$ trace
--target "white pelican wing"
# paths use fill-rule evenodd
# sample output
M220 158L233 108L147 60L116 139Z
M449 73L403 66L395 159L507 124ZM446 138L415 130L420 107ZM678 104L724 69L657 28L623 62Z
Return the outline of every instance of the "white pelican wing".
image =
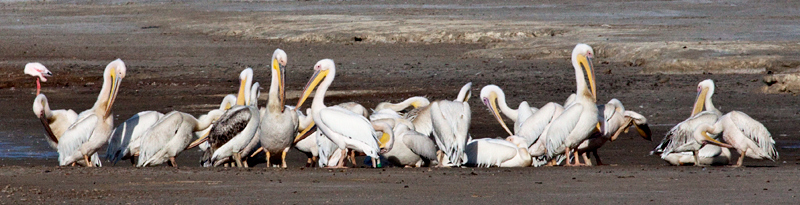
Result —
M465 151L467 158L467 166L486 167L498 166L505 161L514 158L518 153L518 147L512 143L505 140L499 139L483 138L470 141L466 146Z
M695 146L699 148L699 144L693 137L693 131L701 124L712 124L716 122L719 116L714 112L704 111L678 124L668 131L661 143L651 154L661 152L662 154L662 158L664 158L670 153L688 151L695 151L693 150L684 150L688 147Z
M537 141L546 128L553 120L559 109L558 108L560 105L553 103L548 103L532 115L525 120L521 125L517 134L519 136L525 139L529 146Z
M778 159L779 156L774 146L775 142L768 130L764 125L742 112L737 111L733 111L721 117L718 123L723 121L729 119L735 127L737 131L729 130L732 127L727 127L723 132L723 136L727 141L730 135L742 135L736 137L744 137L753 141L761 150L754 150L768 159L773 160Z
M164 115L155 111L144 111L136 114L118 126L112 133L112 135L108 142L108 145L106 153L106 159L114 164L115 164L124 157L128 155L130 150L131 143L138 140L142 135L146 131Z
M377 138L374 135L374 131L370 122L363 116L346 109L336 106L330 107L320 110L319 114L322 122L332 131L351 139L366 143L368 146L378 148Z
M61 166L67 165L78 160L82 157L80 153L76 153L82 144L88 141L93 132L98 120L97 116L93 114L89 115L85 115L80 119L70 126L68 130L64 132L58 144L59 161Z
M470 108L466 102L439 101L433 103L431 106L430 114L433 126L434 127L433 132L438 147L448 156L449 160L457 166L461 165L461 156L463 155L467 140L469 125L471 118Z
M407 130L401 133L402 137L402 142L413 152L427 159L436 159L436 153L437 149L435 144L430 138L412 130Z
M572 131L576 126L583 110L583 105L579 104L573 104L573 105L564 110L551 124L546 134L546 140L545 145L547 152L547 157L552 157L559 153L564 149L563 143Z
M156 153L163 149L167 143L176 133L177 129L179 129L182 122L184 121L183 116L179 111L172 111L160 119L149 129L142 136L140 148L140 155L138 161L137 166L148 166L149 163Z

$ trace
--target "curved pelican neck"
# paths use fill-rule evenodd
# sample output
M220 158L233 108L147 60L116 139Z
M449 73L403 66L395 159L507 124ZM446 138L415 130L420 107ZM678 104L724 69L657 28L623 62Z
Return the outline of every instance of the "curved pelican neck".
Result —
M579 63L577 59L578 58L577 53L573 53L572 56L572 64L574 68L576 77L576 94L579 96L585 96L591 98L591 94L588 90L587 84L584 78L584 74Z
M330 69L329 67L329 72L325 78L320 84L317 89L313 99L311 109L316 113L321 110L325 108L324 102L325 94L327 90L332 83L335 77L336 72L335 67L331 67Z
M707 95L706 94L706 98L704 106L705 106L705 110L716 112L721 112L713 105L712 98L712 97L714 93L714 86L711 86Z
M52 116L51 109L50 111L49 103L47 99L44 95L41 95L35 99L34 110L34 111L38 118L40 114L44 114L44 116L49 120ZM42 110L37 110L37 109L41 109Z
M110 112L110 110L106 110L107 106L110 101L109 97L110 97L111 88L114 82L108 70L104 74L104 79L102 87L97 98L97 100L91 109L95 111L98 116L106 116L106 113Z
M508 106L504 92L501 90L495 92L497 95L498 106L502 113L511 119L516 122L518 117L518 110L512 108Z
M279 90L280 84L280 80L278 76L278 71L274 69L270 69L271 71L271 82L269 90L268 97L267 107L270 113L271 112L279 112L281 111L283 107L282 102L283 102L279 95Z
M208 114L200 116L199 119L195 119L197 123L196 123L194 127L194 131L199 131L204 130L209 127L213 123L214 119L219 117L218 113L215 117L214 111L212 111L208 113Z

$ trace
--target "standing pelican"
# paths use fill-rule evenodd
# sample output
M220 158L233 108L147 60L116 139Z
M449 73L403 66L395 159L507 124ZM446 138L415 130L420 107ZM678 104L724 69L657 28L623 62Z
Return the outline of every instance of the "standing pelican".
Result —
M347 157L345 153L350 151L347 149L341 149L327 137L318 130L314 123L311 113L311 109L309 107L306 112L310 116L300 117L304 115L298 112L299 118L299 124L298 128L303 130L295 139L295 147L302 152L307 153L310 159L306 163L315 163L320 167L340 167L339 163L340 159ZM336 106L350 111L359 115L365 116L367 113L365 108L359 104L352 102L347 102L336 105ZM351 158L351 163L355 165L355 160ZM307 164L309 167L311 164Z
M603 165L597 151L601 147L607 142L616 140L623 131L626 132L629 127L634 126L638 133L645 139L649 141L651 140L651 132L647 123L647 119L641 114L625 109L622 103L617 99L611 99L607 104L597 105L598 109L603 111L598 118L600 122L600 131L593 134L592 138L583 141L578 147L578 151L582 156L587 165L592 165L590 160L587 156L588 151L592 153L596 160L598 165Z
M168 160L173 167L177 167L175 157L189 145L193 138L195 138L194 133L205 129L224 113L224 110L215 109L202 116L198 119L187 113L176 111L169 112L161 118L142 135L141 144L141 153L136 167L152 166L164 163Z
M207 139L211 148L206 150L202 164L206 167L214 166L218 166L222 164L232 157L239 167L243 166L241 159L240 151L245 148L255 135L259 125L259 112L257 108L249 105L253 74L252 68L247 68L240 73L240 85L235 106L225 112L212 126Z
M454 166L461 166L464 162L463 157L466 144L468 140L468 136L469 124L471 120L471 113L470 108L467 102L457 102L445 100L441 100L431 104L430 113L432 121L434 138L438 147ZM439 162L443 162L443 159L438 159Z
M33 104L33 112L40 120L45 129L46 139L52 148L57 149L57 146L59 139L69 127L71 125L78 119L77 113L70 109L50 110L48 100L44 94L38 94Z
M509 136L506 140L498 139L486 138L471 140L466 146L465 154L467 159L466 166L475 167L527 167L532 165L531 156L528 152L525 140L522 138L515 136Z
M525 101L520 102L518 108L514 109L508 106L505 95L502 89L495 85L486 85L481 90L480 97L484 104L488 106L497 120L501 123L501 125L510 135L514 135L515 133L520 131L520 127L523 122L534 113L538 111L538 109L532 107ZM498 106L501 113L513 121L514 121L514 134L510 131L500 116L497 110Z
M52 76L52 74L45 66L40 63L36 62L32 62L34 63L29 63L25 65L24 72L26 74L36 77L37 92L36 93L38 96L40 93L40 87L41 89L40 80L41 82L45 82L48 80L44 77L48 77Z
M134 165L136 164L134 158L134 157L139 156L139 150L141 143L141 136L165 114L155 111L144 111L136 114L115 128L111 135L111 138L109 139L106 153L106 159L113 164L115 164L120 160L129 158Z
M300 108L304 101L319 83L319 86L312 102L312 117L319 130L342 149L349 148L364 153L368 156L377 159L379 151L378 141L376 137L377 133L370 122L364 116L340 107L328 107L324 105L325 93L335 78L336 71L334 61L329 59L323 59L316 63L314 67L315 72L303 91L303 95L295 108ZM343 168L343 159L340 159L339 166Z
M592 48L585 44L578 44L574 49L572 53L572 64L574 68L576 79L576 92L577 96L574 103L565 108L564 112L557 118L552 123L547 133L547 137L546 148L548 157L553 157L558 154L565 153L568 160L576 147L583 141L589 137L598 124L598 111L596 105L596 91L594 69L591 62L594 52ZM581 165L578 161L576 155L574 164L568 164L568 166ZM588 88L587 83L584 79L584 74L583 69L588 77Z
M661 153L662 159L666 159L670 154L682 152L694 152L695 156L701 147L700 141L694 140L692 133L702 124L714 124L722 114L713 104L712 99L715 88L713 81L710 78L699 83L697 87L697 97L691 114L689 118L671 128L660 143L650 154ZM696 159L694 165L699 165Z
M700 125L694 133L696 139L701 138L709 138L707 134L712 134L716 135L721 133L723 139L739 152L740 156L735 167L741 167L745 156L756 159L768 159L774 161L779 157L778 153L774 146L775 142L771 135L765 126L759 122L753 119L745 113L737 111L732 111L720 117L718 121L712 125L706 124Z
M280 166L286 169L286 154L291 146L298 127L298 116L296 111L292 109L287 109L284 103L285 99L285 68L287 61L287 55L282 49L277 49L273 52L271 75L272 76L266 113L261 119L260 134L260 138L261 146L265 149L267 164L269 167L275 161L271 161L272 156L280 154L281 159Z
M104 71L104 81L99 95L96 102L92 108L79 114L78 120L65 131L58 144L59 162L61 166L73 164L82 158L88 166L93 166L89 161L89 157L97 152L108 140L113 129L113 116L111 113L111 108L119 90L119 86L126 73L126 65L119 59L108 64Z

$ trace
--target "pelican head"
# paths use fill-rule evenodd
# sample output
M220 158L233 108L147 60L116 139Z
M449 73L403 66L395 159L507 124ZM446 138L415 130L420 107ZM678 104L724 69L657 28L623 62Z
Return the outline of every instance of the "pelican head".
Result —
M288 61L287 58L287 54L281 49L276 49L272 56L272 60L271 64L274 71L273 73L277 75L278 85L278 91L281 106L283 110L285 97L285 68Z
M236 104L239 105L246 105L249 97L248 92L250 92L250 89L253 76L253 72L252 68L245 68L240 74L240 87L238 91L237 99Z
M41 82L45 82L48 80L44 77L50 77L53 75L52 74L43 64L36 62L25 64L24 73L35 77L38 77Z
M697 89L697 96L696 100L691 116L693 116L703 111L704 108L706 104L706 101L710 100L711 97L714 93L715 86L713 80L709 79L706 79L698 84ZM708 109L710 108L706 108L704 109Z
M510 134L508 135L514 135L507 126L500 115L499 110L497 104L498 96L501 96L501 98L505 98L502 89L497 86L492 84L485 86L481 89L480 97L482 101L490 110L494 116L505 130Z
M329 59L324 59L317 62L314 67L315 72L314 73L305 87L302 95L296 107L296 108L300 108L301 106L314 89L323 79L329 75L331 70L335 70L335 64L333 60Z
M508 137L507 136L506 140L514 144L520 148L522 148L526 149L528 144L526 140L524 138L514 135L512 135Z
M462 87L459 92L455 101L465 102L469 102L468 101L472 94L471 91L472 82L469 82L463 86Z
M579 44L573 49L572 56L572 61L573 65L576 69L580 68L584 70L588 79L591 97L596 101L596 87L594 70L592 60L594 53L593 48L586 44ZM581 75L580 78L584 78ZM582 92L578 94L583 94Z
M223 100L220 105L220 110L227 110L229 109L236 104L237 99L236 95L231 94L227 94L223 99Z
M694 131L693 136L697 142L701 142L703 146L707 144L712 144L721 147L729 148L733 148L730 144L724 143L723 143L712 138L708 135L709 132L713 132L714 128L714 127L708 124L702 124Z
M105 96L101 92L98 102L103 102L102 98L105 98L106 105L105 106L105 118L112 112L109 112L114 102L118 92L121 81L126 75L126 66L122 60L118 59L108 64L104 72L104 81L110 83L110 90Z

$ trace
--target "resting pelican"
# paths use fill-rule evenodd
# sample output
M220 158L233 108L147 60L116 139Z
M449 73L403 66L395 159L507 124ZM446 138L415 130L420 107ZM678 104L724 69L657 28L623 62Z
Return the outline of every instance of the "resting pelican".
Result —
M381 155L388 160L387 161L395 166L408 167L418 167L430 165L432 160L436 159L436 154L437 148L433 141L428 137L413 130L413 123L403 118L398 115L394 116L388 115L394 111L388 109L384 109L378 113L370 116L373 123L380 122L387 122L392 124L393 140L388 141L384 144L393 148ZM384 113L382 116L380 112Z
M113 116L111 113L111 109L117 94L121 80L125 77L126 71L126 67L122 60L117 59L108 64L104 72L104 82L101 90L96 102L92 108L79 114L78 120L65 131L58 144L59 162L61 166L73 164L82 158L90 167L89 157L97 152L108 140L113 129Z
M314 125L313 119L310 115L305 117L300 117L302 114L298 112L299 118L299 124L298 129L304 130L295 139L295 147L302 152L306 153L309 158L308 163L316 163L320 167L339 167L339 160L348 157L344 154L350 151L347 149L341 149L334 143L319 131ZM336 105L338 107L349 110L359 115L366 116L367 112L366 108L357 103L351 102L347 102ZM350 158L351 162L355 167L355 162L354 158ZM309 107L305 113L311 113L311 109ZM309 167L311 164L307 164Z
M430 113L432 121L434 138L438 147L454 166L461 166L464 162L463 157L466 144L468 140L468 135L469 125L471 118L471 113L470 108L467 102L457 102L445 100L441 100L431 104ZM439 162L443 162L443 159L438 159Z
M532 165L531 156L527 150L525 139L515 136L509 136L506 140L500 139L485 138L472 140L466 145L465 155L467 159L466 166L475 167L527 167Z
M77 121L78 115L71 109L50 110L48 100L44 94L38 94L33 104L33 112L40 120L45 129L46 140L52 148L57 149L57 146L59 139L68 128L72 124Z
M552 122L547 133L547 137L546 148L548 157L553 157L558 154L565 153L568 160L573 151L581 142L588 138L597 126L598 122L598 111L596 105L596 91L594 69L591 62L594 52L592 48L585 44L578 44L574 49L572 53L572 63L575 71L577 90L577 96L574 103L565 108L564 112ZM574 164L567 164L568 166L583 165L578 162L576 154L576 159ZM584 79L584 72L581 70L585 70L589 83L587 88L587 83Z
M688 165L710 165L714 166L723 165L728 165L730 162L731 154L728 148L722 148L718 146L710 144L707 144L698 151L697 164L696 164L693 152L687 152L673 153L668 155L664 160L673 165L679 166Z
M262 148L266 151L266 158L268 167L272 164L271 160L272 156L280 155L281 159L280 166L286 169L286 155L293 142L294 137L297 131L298 123L298 116L296 111L292 109L287 109L284 103L285 99L285 68L287 61L287 55L282 49L277 49L273 52L271 75L272 76L266 113L261 119L260 134L260 140Z
M670 154L689 151L690 152L696 152L701 148L701 144L693 138L692 134L700 124L714 124L722 114L713 104L712 99L715 88L713 81L708 79L699 83L697 87L697 97L691 114L689 118L671 128L660 143L650 154L661 153L662 160L667 158Z
M167 161L174 167L178 167L174 158L189 145L193 138L195 138L194 133L205 129L225 112L224 110L214 109L209 112L205 115L200 116L199 119L187 113L176 111L169 112L161 118L142 135L141 144L141 153L136 166L139 167L159 165Z
M739 152L740 156L735 167L741 167L745 156L756 159L768 159L774 161L779 157L778 153L774 146L775 142L771 135L765 126L744 113L739 111L732 111L720 117L718 121L712 125L706 124L700 125L694 133L695 139L702 138L709 138L707 134L722 134L723 139Z
M592 138L583 141L578 147L578 151L582 156L587 165L592 165L590 160L587 156L588 151L589 152L593 153L598 165L603 165L600 158L596 151L607 142L616 140L622 132L626 132L629 127L634 126L638 133L645 139L649 141L651 140L651 132L647 123L647 119L642 115L633 111L626 110L621 102L617 99L611 99L607 104L597 105L598 109L603 111L599 117L600 123L600 131L593 134Z
M115 128L108 142L105 158L114 165L120 160L125 159L131 159L132 164L136 164L134 157L139 156L139 152L141 143L141 136L165 114L155 111L144 111L136 114Z
M252 157L256 154L262 150L259 135L260 137L260 129L257 129L255 134L246 147L239 151L239 155L242 156L242 162L245 167L249 167L247 162L248 156ZM260 85L258 82L254 82L250 90L249 97L248 106L254 107L258 109L258 118L261 119L261 117L265 115L266 111L266 108L258 108L258 98L260 95ZM235 161L230 164L235 165Z
M238 92L236 105L224 113L213 125L206 139L207 139L211 148L206 150L202 164L206 167L214 166L218 166L225 162L232 157L238 167L242 167L242 158L239 152L246 147L255 135L259 125L259 112L257 108L249 105L253 74L252 68L247 68L240 73L240 87Z
M429 136L432 134L433 128L430 112L430 105L414 108L403 116L414 123L414 130L424 135ZM471 87L472 83L470 82L461 87L458 95L454 101L461 102L467 102L471 95Z
M303 95L295 108L300 108L303 103L317 85L320 84L318 88L311 106L312 110L311 114L314 121L320 131L342 149L348 148L365 153L367 156L378 159L379 148L375 130L370 122L362 115L357 114L349 110L337 106L331 107L324 106L325 93L335 78L336 71L334 61L326 58L316 63L314 67L315 72L303 91ZM340 159L339 166L343 168L343 159Z
M227 94L223 99L223 100L220 105L219 110L223 110L224 111L228 110L235 105L237 100L237 96L233 94ZM186 149L190 149L196 147L200 147L201 151L205 151L210 146L207 141L207 137L203 137L196 140L189 145ZM212 126L210 126L203 130L196 133L194 133L198 136L207 136L213 126L213 123Z
M52 73L43 65L42 64L37 62L36 62L25 64L24 73L32 76L37 77L36 80L37 90L36 94L39 95L41 86L40 85L40 80L41 82L45 82L48 80L44 77L51 77Z
M510 108L506 102L505 94L501 88L493 84L485 86L481 90L480 97L484 104L489 107L496 119L500 122L502 127L511 135L515 134L510 131L498 113L497 108L499 107L500 112L513 121L514 121L514 132L519 132L521 124L539 109L531 107L526 101L521 101L517 109Z

